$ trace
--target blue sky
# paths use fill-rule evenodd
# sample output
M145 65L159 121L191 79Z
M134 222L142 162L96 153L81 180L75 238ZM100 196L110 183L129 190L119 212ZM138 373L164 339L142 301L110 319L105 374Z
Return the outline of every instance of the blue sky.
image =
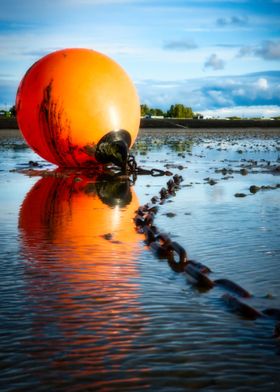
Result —
M182 103L205 115L226 116L230 115L253 116L269 116L280 115L280 0L189 0L47 0L10 0L1 3L0 20L0 107L9 107L14 103L17 86L29 66L44 55L52 51L68 47L84 47L101 51L117 61L128 73L137 87L141 102L153 107L168 108L173 103Z

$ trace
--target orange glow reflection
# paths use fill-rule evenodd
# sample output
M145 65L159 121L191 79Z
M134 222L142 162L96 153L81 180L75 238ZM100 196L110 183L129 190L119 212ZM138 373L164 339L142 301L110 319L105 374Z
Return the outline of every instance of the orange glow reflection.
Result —
M131 349L132 342L142 329L144 317L138 302L138 273L136 263L139 237L135 231L132 219L138 204L136 195L127 182L110 182L97 179L71 176L67 178L48 177L40 179L27 195L20 210L19 225L21 237L21 252L25 261L25 272L30 309L32 313L32 342L28 342L31 348L37 346L33 354L41 359L52 359L52 368L65 367L69 363L78 365L76 371L79 376L96 372L101 372L95 379L101 381L106 362L118 368L121 362Z
M45 256L40 252L41 246L50 245L59 248L59 256L54 252L54 257L78 265L92 265L94 259L95 268L87 272L91 274L99 274L96 278L101 279L104 266L102 260L111 260L110 267L114 268L121 257L123 262L121 278L125 275L125 260L130 260L134 258L135 244L139 239L135 231L132 220L135 211L138 205L136 195L127 182L110 182L72 176L65 178L47 177L38 181L27 195L21 207L19 223L25 250L30 257L39 260ZM37 248L38 254L33 253Z

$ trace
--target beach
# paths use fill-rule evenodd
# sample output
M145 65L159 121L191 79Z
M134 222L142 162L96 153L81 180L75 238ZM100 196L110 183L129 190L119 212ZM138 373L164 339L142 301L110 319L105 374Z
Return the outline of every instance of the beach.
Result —
M130 179L107 177L91 171L89 177L80 169L69 171L58 168L39 157L26 145L18 129L0 129L0 221L1 254L0 273L1 285L2 337L0 347L3 358L2 380L25 392L31 388L75 391L97 385L100 390L171 390L193 390L277 391L279 383L279 340L274 335L280 296L279 280L280 184L279 173L280 133L278 127L204 128L177 128L141 128L132 152L138 165L150 173L153 168L165 171L162 176L142 175ZM194 277L192 268L182 269L179 262L165 257L159 252L159 242L171 240L175 249L184 250L188 263L200 263L209 269L202 284ZM146 204L151 208L150 220L159 233L157 241L148 242L146 233L155 234L142 226L143 216L135 217ZM175 175L180 178L180 184L167 191Z
M172 128L139 128L139 137L146 136L155 136L155 137L172 135L177 136L195 137L206 136L235 136L246 136L257 137L272 137L280 135L280 126L270 127L260 127L233 128L220 128L184 128L180 127ZM0 140L12 138L21 139L22 135L18 128L4 128L0 130Z

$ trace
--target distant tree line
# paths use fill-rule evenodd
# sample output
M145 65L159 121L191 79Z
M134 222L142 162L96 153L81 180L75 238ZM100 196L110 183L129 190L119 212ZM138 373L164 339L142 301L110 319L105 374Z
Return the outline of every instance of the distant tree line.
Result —
M170 105L170 107L167 111L157 108L151 108L145 104L141 104L141 116L145 117L145 116L149 117L158 116L172 118L186 118L201 119L204 117L198 113L194 113L191 107L187 107L182 104L177 104ZM14 104L10 109L6 110L0 110L0 117L12 117L16 116L16 109ZM230 120L243 120L248 119L253 120L257 120L266 119L263 117L259 117L247 118L236 116L228 116L227 119ZM280 120L280 116L269 117L273 120Z
M197 118L198 115L193 113L192 107L188 107L178 103L177 104L171 105L169 109L166 111L161 110L163 109L155 108L150 108L148 105L144 104L141 105L141 116L145 117L146 116L160 116L172 118Z
M187 107L182 104L175 104L170 106L169 110L165 111L161 109L157 108L151 108L147 105L142 103L141 108L141 116L145 117L146 116L160 116L172 118L195 118L198 116L193 113L193 111L191 107ZM3 110L1 114L7 117L14 116L16 115L15 105L10 108L10 109L5 111Z
M4 117L12 117L16 116L16 114L15 105L14 105L8 110L0 110L0 115Z

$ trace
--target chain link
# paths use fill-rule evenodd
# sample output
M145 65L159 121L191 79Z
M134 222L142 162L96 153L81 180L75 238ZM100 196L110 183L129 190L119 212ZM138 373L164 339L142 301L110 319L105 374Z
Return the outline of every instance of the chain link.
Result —
M131 174L136 180L137 175L150 175L155 177L162 176L171 176L172 172L163 170L156 168L150 169L146 169L138 166L134 156L130 153L127 160L127 170L128 174Z
M267 308L261 311L252 306L247 302L242 301L238 297L250 299L253 295L235 282L225 278L215 279L211 279L211 269L205 265L197 261L189 259L186 250L177 242L172 240L168 234L162 233L155 223L155 217L158 211L158 206L155 204L163 204L165 200L172 196L176 196L176 191L181 187L180 185L183 180L181 175L175 174L172 179L169 179L166 184L167 188L163 187L159 192L159 196L153 196L148 203L141 206L135 211L134 222L138 233L143 234L145 238L145 242L153 252L159 259L166 259L170 267L177 273L184 273L191 278L191 282L205 290L212 289L216 287L220 287L230 292L223 294L222 298L231 308L245 317L253 320L258 318L269 317L273 320L280 320L280 309L274 308ZM280 323L279 321L274 325L273 337L280 339ZM163 175L164 171L157 169L151 169L149 174L154 175ZM235 295L229 294L234 293Z

